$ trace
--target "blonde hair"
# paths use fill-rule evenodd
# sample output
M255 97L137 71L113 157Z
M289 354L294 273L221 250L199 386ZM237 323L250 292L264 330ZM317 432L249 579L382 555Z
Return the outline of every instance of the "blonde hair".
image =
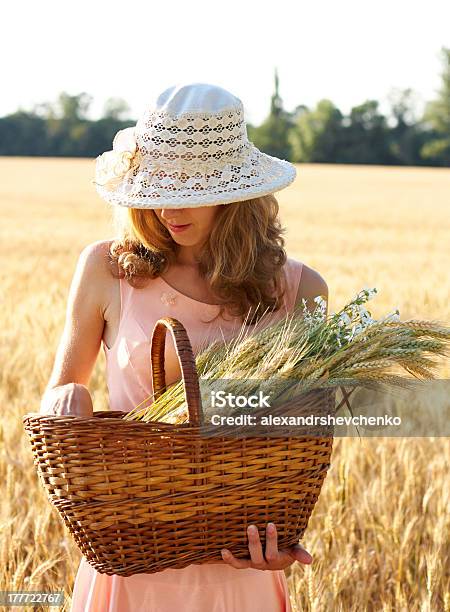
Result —
M285 292L283 267L287 259L283 234L287 231L281 225L278 217L279 205L274 195L270 194L244 201L220 205L214 224L199 260L199 272L207 281L220 306L220 312L213 320L227 312L233 316L238 317L248 325L253 325L265 314L280 309ZM159 276L176 261L178 246L152 209L129 208L114 206L112 210L114 227L119 236L110 244L109 257L111 271L115 278L124 278L135 288L146 286L150 280Z

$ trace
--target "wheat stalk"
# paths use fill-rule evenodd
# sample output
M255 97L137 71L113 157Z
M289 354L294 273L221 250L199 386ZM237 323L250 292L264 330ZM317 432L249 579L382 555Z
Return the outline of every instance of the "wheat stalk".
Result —
M414 320L400 321L397 313L376 322L361 305L370 298L370 292L362 291L340 311L328 316L324 316L324 301L316 298L317 307L311 314L303 301L302 310L297 304L293 311L275 323L267 324L268 319L263 317L251 332L246 328L244 323L236 337L230 341L218 340L208 346L203 346L195 359L199 380L211 381L226 380L225 390L251 393L262 385L272 390L272 400L285 398L295 389L304 391L318 386L327 387L337 386L344 380L346 387L358 386L373 389L385 385L396 387L408 387L409 379L394 373L395 368L399 367L416 377L429 379L439 364L426 355L447 356L449 347L450 329L439 321ZM124 416L125 420L185 422L188 413L182 380L178 381L154 401L154 394ZM207 392L201 403L207 403ZM149 399L153 401L148 405L144 405Z

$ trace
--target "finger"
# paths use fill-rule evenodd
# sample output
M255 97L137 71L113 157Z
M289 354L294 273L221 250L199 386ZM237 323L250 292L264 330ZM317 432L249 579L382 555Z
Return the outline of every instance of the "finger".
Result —
M274 562L278 559L279 555L277 540L278 540L276 527L274 523L268 523L266 529L266 543L265 558L268 563Z
M251 567L251 561L246 559L238 559L227 549L222 549L221 554L224 561L233 567L237 569L245 569Z
M264 558L262 547L259 535L259 531L255 525L248 525L247 531L249 542L249 549L252 563L254 568L261 568L261 569L266 567L266 562Z
M309 552L304 549L299 543L288 550L289 554L297 561L303 564L312 564L312 557Z

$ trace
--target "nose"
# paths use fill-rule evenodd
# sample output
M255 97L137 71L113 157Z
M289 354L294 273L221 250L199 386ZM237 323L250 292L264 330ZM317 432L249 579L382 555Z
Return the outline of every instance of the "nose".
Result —
M180 212L182 212L182 209L161 209L161 217L165 220L169 222L172 222L176 223L176 221L179 216Z

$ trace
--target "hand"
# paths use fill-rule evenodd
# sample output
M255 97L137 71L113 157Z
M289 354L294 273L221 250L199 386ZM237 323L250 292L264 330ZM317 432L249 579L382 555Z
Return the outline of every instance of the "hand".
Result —
M41 402L40 414L47 415L69 415L91 417L93 416L93 405L91 396L86 386L76 383L70 383L49 389L44 395Z
M242 569L251 568L265 570L277 570L284 569L291 565L294 561L304 564L309 564L313 561L311 555L299 544L287 549L278 550L277 541L277 533L276 526L272 523L268 523L266 529L266 550L264 556L258 530L255 525L250 525L247 530L249 541L249 550L251 559L238 559L233 556L231 552L226 549L222 549L222 559L236 569Z

